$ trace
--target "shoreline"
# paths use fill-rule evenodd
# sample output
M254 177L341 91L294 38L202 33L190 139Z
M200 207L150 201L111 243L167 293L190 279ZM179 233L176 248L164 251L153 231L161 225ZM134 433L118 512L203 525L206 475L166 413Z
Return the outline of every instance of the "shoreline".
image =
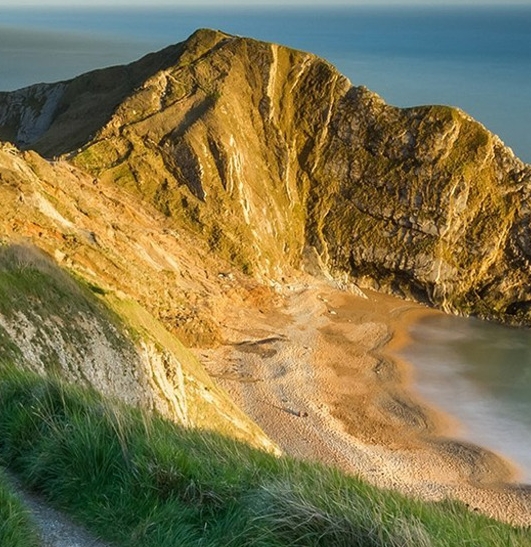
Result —
M209 371L242 409L253 418L282 451L293 456L325 463L359 476L378 486L428 500L458 499L473 509L495 518L521 526L531 526L531 486L516 484L516 470L509 461L489 450L453 437L459 426L458 422L421 397L414 387L414 366L395 354L410 341L407 328L427 314L442 313L415 303L400 300L392 296L366 291L367 298L344 292L324 283L289 287L284 298L284 305L266 310L235 308L225 318L225 344L215 349L197 351Z
M433 435L454 437L463 430L463 426L458 418L451 415L445 410L439 407L432 401L423 396L417 386L415 366L399 353L410 345L414 343L410 333L410 328L417 324L427 317L441 315L445 312L414 302L405 301L404 308L400 311L399 315L388 322L389 340L378 347L375 347L373 351L392 363L401 371L400 387L410 394L412 398L420 404L424 411L430 415L433 422L433 428L429 433ZM497 455L513 466L513 463L508 460L502 454ZM517 478L517 473L515 468L513 479ZM383 295L375 293L378 299ZM390 296L390 298L396 299L396 297Z
M441 313L437 310L425 307L420 304L401 300L393 296L366 290L368 304L346 294L335 295L334 307L341 318L352 314L358 321L358 325L353 318L347 318L347 322L354 328L373 326L364 333L370 337L379 328L384 331L375 342L356 340L357 344L363 343L367 345L363 353L364 362L359 369L367 368L369 361L375 361L374 368L377 378L369 387L376 397L387 391L394 397L400 399L396 403L405 407L403 419L409 427L416 428L421 435L453 436L459 428L459 422L423 398L414 386L414 366L399 355L399 351L412 342L408 332L410 327L424 317ZM341 329L341 323L345 322L334 318L330 319L336 329ZM366 310L372 305L372 313ZM394 407L398 413L400 408Z
M391 359L397 360L413 371L410 380L412 385L408 387L420 401L424 401L427 406L449 419L450 427L447 434L459 441L475 444L495 454L505 462L510 467L512 472L511 481L531 485L529 463L526 459L519 461L519 455L491 435L485 434L493 424L493 417L486 412L470 420L470 414L466 410L468 402L475 400L472 392L465 402L453 401L447 390L452 389L459 389L458 384L454 384L439 386L436 379L438 371L435 359L427 370L423 369L423 357L430 360L430 345L424 342L422 337L416 340L407 335L395 346L391 345L388 352L383 348L384 354L388 353ZM422 324L423 318L431 319L440 319L445 320L449 315L435 310L431 313L414 315L413 320L407 323L406 330L419 325L422 333ZM515 422L511 437L522 434ZM510 444L512 439L505 437L505 442ZM448 395L451 399L454 404L448 404ZM447 365L441 364L442 370L446 370ZM484 402L480 394L478 402ZM438 343L445 345L443 341Z
M511 474L506 481L513 483L523 483L525 473L518 462L512 460L510 456L499 451L495 448L474 440L471 435L466 434L466 428L459 416L459 412L450 414L451 411L440 406L434 401L422 394L417 380L415 371L418 365L414 364L400 353L414 343L409 333L409 329L423 320L423 318L438 316L447 314L439 310L412 303L412 308L404 310L403 315L404 323L400 325L390 325L390 338L389 342L376 349L381 355L395 363L403 372L404 380L403 384L405 389L411 393L413 398L437 418L437 427L432 433L437 436L443 435L464 443L476 444L481 448L492 453L503 461Z

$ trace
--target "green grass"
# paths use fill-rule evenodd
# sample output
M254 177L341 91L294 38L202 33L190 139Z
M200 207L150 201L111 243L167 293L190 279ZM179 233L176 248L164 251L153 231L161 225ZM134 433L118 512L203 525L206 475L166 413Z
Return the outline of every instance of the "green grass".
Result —
M100 288L82 282L57 266L54 260L36 247L21 245L0 245L0 312L8 318L12 318L21 312L27 314L28 312L39 315L43 319L52 316L62 317L67 322L72 322L80 312L95 315L101 314L103 307L93 293L105 292Z
M42 492L52 504L70 513L96 533L120 546L269 546L339 546L379 547L468 546L472 547L531 546L529 532L509 527L468 511L458 503L427 504L377 489L335 470L286 458L278 458L235 441L206 431L187 430L154 416L105 400L94 392L4 366L0 374L0 461L16 472L26 484Z
M39 545L37 533L30 518L28 513L22 503L12 491L3 473L0 470L0 545L3 547L36 547Z

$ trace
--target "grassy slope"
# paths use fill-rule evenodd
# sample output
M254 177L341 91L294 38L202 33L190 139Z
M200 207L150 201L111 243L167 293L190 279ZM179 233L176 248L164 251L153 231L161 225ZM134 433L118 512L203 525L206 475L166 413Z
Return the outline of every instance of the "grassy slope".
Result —
M334 470L285 458L278 458L227 438L196 430L186 430L159 418L106 400L93 392L4 366L0 374L0 461L18 472L25 482L41 491L54 503L107 539L124 546L230 546L332 545L337 546L531 546L529 532L511 528L470 512L457 503L427 504L378 490Z
M41 347L33 347L47 371L59 373L57 349L51 346L49 341L57 338L52 328L59 329L70 344L80 346L87 342L87 330L80 326L79 318L81 313L105 326L105 335L111 345L116 346L117 351L124 351L124 346L129 343L125 337L114 332L119 326L119 319L100 303L94 294L97 288L80 282L61 269L45 254L36 247L20 245L0 245L0 315L10 322L16 323L22 314L37 332L31 341L40 340ZM0 327L0 351L3 359L10 357L18 361L22 360L22 352L6 331Z

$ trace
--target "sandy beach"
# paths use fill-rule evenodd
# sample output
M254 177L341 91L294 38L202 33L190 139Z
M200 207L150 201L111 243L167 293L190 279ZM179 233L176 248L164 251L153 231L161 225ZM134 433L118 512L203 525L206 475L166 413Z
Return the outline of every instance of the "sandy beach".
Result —
M198 355L211 375L287 454L334 465L347 472L359 475L377 486L393 489L428 500L459 499L472 509L504 521L523 526L531 526L531 486L519 484L516 469L507 461L487 449L452 438L460 425L421 398L412 387L413 367L395 355L408 341L408 327L423 316L440 312L386 295L365 291L360 295L339 290L328 284L305 281L285 287L273 306L264 302L250 306L237 306L224 311L224 344L212 350L198 350Z

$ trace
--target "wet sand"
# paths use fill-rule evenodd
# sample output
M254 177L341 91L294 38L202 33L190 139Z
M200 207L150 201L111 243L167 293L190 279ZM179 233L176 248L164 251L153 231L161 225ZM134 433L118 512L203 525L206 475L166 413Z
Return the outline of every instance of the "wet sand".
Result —
M377 486L393 489L428 500L459 499L474 509L498 519L525 526L531 526L531 487L518 484L516 470L510 463L489 450L452 438L459 425L420 397L412 388L412 367L394 353L408 342L408 327L423 316L439 312L389 296L366 291L364 297L338 290L329 285L305 282L285 288L279 305L259 308L240 306L228 311L225 318L225 344L213 350L200 350L199 355L209 371L237 402L285 452L291 455L334 465L347 472L359 475Z

